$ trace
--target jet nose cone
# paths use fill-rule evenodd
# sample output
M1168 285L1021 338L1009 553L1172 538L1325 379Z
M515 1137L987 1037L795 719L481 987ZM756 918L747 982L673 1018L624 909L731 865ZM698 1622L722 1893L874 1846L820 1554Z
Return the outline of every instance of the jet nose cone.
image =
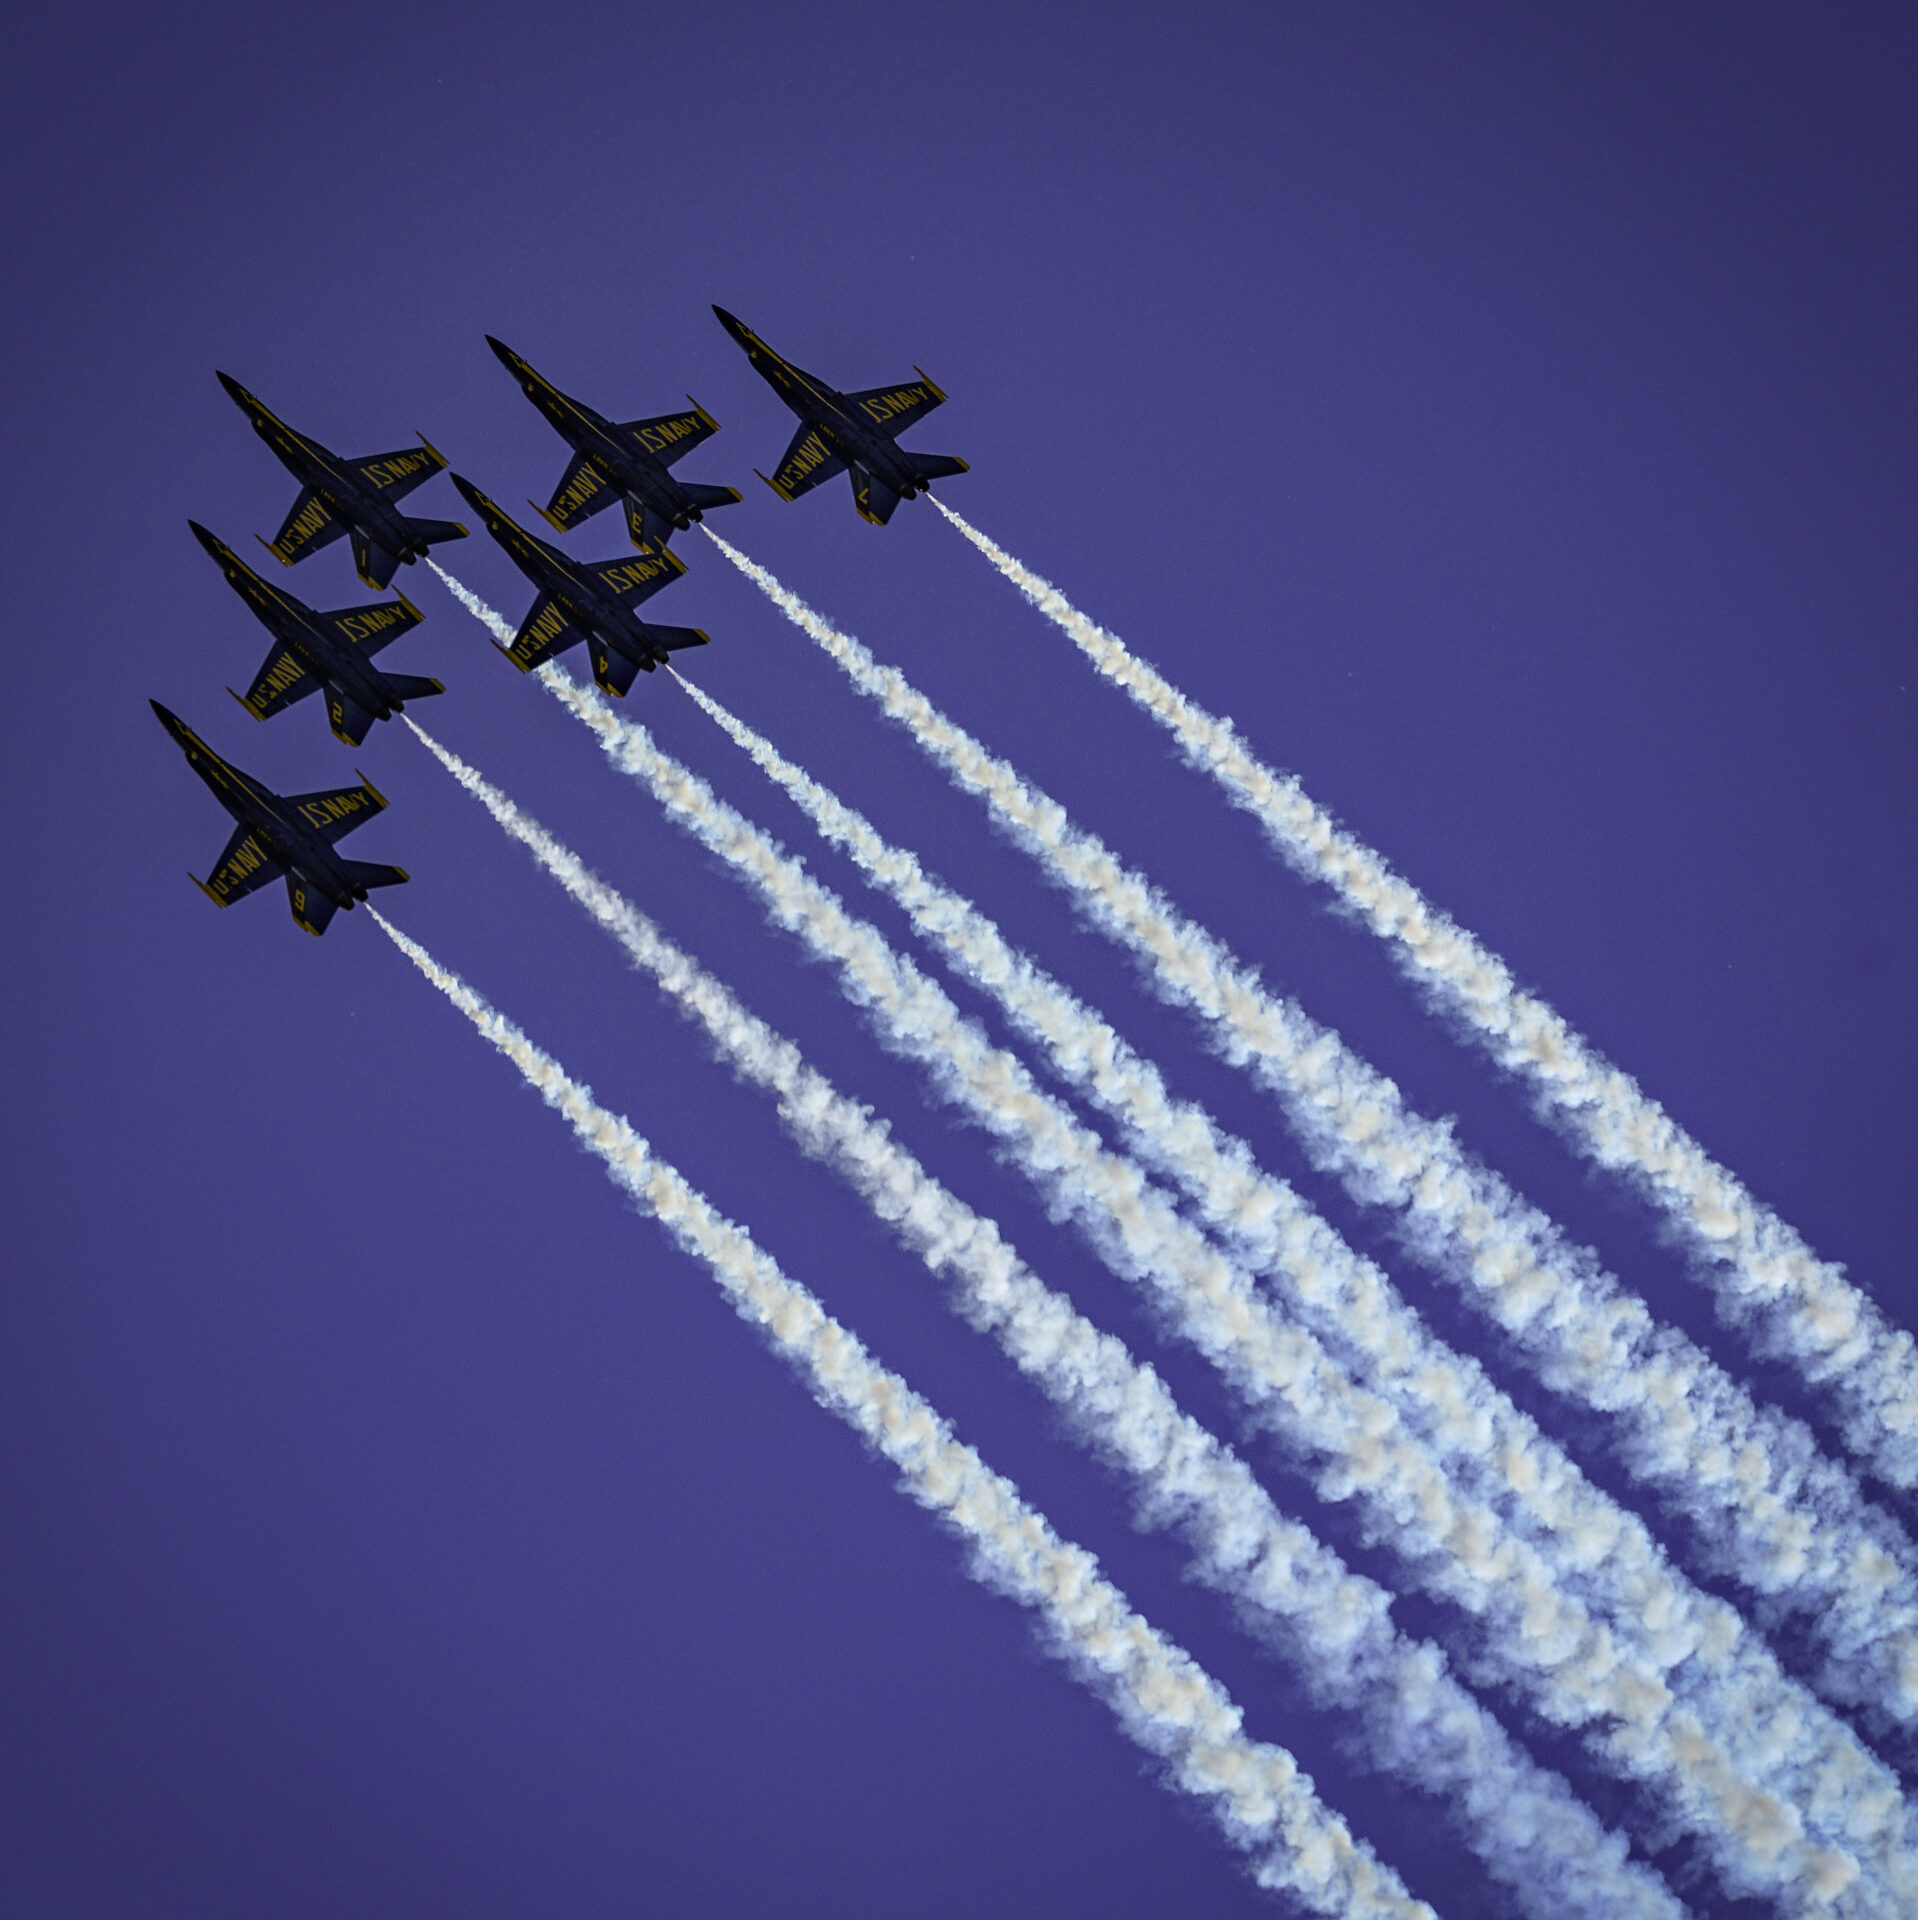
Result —
M247 390L232 377L223 371L216 370L216 376L231 398L243 406L249 403L251 397Z
M716 316L729 333L737 339L741 338L747 331L741 322L729 312L715 303L712 308Z
M169 733L177 737L183 731L183 724L174 714L155 699L150 699L149 703L156 716Z
M490 503L480 490L463 476L455 472L449 475L458 491L476 511L484 514L490 510Z
M207 552L217 557L224 545L207 529L195 521L189 519L189 528L198 541Z
M503 362L510 366L516 363L518 356L499 339L488 334L484 336L489 347Z

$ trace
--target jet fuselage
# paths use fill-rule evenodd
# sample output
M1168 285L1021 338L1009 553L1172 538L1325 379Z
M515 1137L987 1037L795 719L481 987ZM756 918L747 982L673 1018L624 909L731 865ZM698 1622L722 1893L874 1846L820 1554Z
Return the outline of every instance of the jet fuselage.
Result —
M666 449L646 444L648 429L637 432L613 422L590 407L558 389L509 348L489 335L488 343L521 386L523 392L574 451L588 460L613 491L648 505L682 532L704 517L701 509L657 455Z
M386 719L402 710L403 702L387 676L354 646L342 643L313 610L261 577L205 528L189 521L196 537L220 566L229 583L272 634L320 683L333 685L377 718ZM370 634L386 608L360 610Z
M570 624L650 672L667 662L668 651L639 616L606 591L594 577L575 567L566 555L519 527L479 490L455 475L455 485L482 519L487 531L542 594L550 595ZM677 573L676 564L647 551L620 565L635 587L656 579L661 572Z
M191 765L237 823L253 834L267 854L338 907L350 908L355 900L366 900L368 889L353 878L345 861L317 829L333 818L309 821L301 817L300 807L268 790L214 753L179 719L155 701L154 710ZM325 807L325 801L308 801L307 806Z
M406 564L425 556L426 546L413 544L407 517L384 499L379 489L362 484L337 455L283 423L238 382L222 372L217 376L261 437L303 488L311 488L335 520ZM418 470L413 461L425 464L425 455L401 454L392 464L396 481Z

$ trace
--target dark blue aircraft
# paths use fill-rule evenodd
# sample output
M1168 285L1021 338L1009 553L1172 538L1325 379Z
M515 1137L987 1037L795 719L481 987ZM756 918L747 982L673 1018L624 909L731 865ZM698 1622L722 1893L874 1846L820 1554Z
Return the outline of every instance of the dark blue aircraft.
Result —
M446 467L446 459L421 438L420 445L357 460L344 460L284 424L239 383L221 371L217 378L302 489L280 530L267 549L286 565L293 565L345 533L350 534L356 570L367 586L380 591L388 588L399 565L421 559L431 545L466 537L468 531L457 523L411 518L399 512L394 503Z
M671 651L709 644L709 636L700 630L652 624L640 619L632 609L685 573L684 563L664 544L645 548L633 557L605 562L578 562L519 527L476 487L455 473L452 480L491 535L540 592L506 654L522 671L529 671L583 640L588 644L596 683L609 695L624 696L639 670L652 671L666 662Z
M738 502L742 496L734 488L677 481L667 469L719 429L696 401L691 412L616 423L560 391L503 343L488 334L487 343L519 383L529 399L574 451L548 507L535 509L558 531L568 532L618 499L624 501L630 537L636 548L664 544L675 530L686 530L703 517L704 510Z
M405 700L428 697L445 691L437 679L386 673L374 666L371 657L423 618L406 598L333 612L319 612L273 586L249 568L210 531L189 520L192 531L243 600L278 642L244 696L233 695L260 722L323 687L331 730L344 744L360 745L375 718L385 719L402 710Z
M914 453L896 445L897 435L945 400L945 394L920 371L917 383L842 394L784 360L732 315L715 305L714 312L757 369L800 420L800 426L773 477L758 475L783 499L791 501L840 472L849 472L856 508L871 524L885 525L900 500L928 490L932 480L970 471L966 462L955 457Z
M335 843L388 805L372 784L295 796L275 795L219 757L170 711L152 700L153 709L190 764L238 823L208 881L194 881L221 908L283 875L294 921L310 934L321 935L337 909L366 899L369 889L407 882L409 876L399 867L346 860L333 851Z

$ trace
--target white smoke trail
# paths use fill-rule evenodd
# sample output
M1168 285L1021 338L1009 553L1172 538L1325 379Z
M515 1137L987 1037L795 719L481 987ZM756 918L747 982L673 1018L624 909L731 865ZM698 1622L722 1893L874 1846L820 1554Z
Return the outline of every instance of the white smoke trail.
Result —
M953 1280L964 1317L996 1337L1017 1366L1066 1411L1090 1445L1131 1477L1146 1519L1180 1528L1197 1553L1196 1574L1231 1599L1248 1629L1283 1653L1320 1702L1361 1715L1371 1762L1440 1801L1471 1850L1538 1920L1583 1913L1596 1920L1682 1912L1655 1874L1634 1863L1561 1779L1540 1768L1449 1674L1438 1649L1406 1640L1389 1622L1389 1596L1278 1511L1240 1459L1177 1406L1160 1378L1033 1275L996 1229L928 1173L864 1107L846 1097L640 912L491 783L407 717L407 723L454 778L706 1033L737 1074L775 1095L782 1118L801 1148L837 1170L931 1270Z
M1111 633L1074 608L1060 592L935 498L933 505L1086 654L1098 670L1173 734L1190 764L1213 777L1232 801L1254 815L1282 855L1303 875L1323 882L1389 946L1409 975L1507 1069L1522 1077L1542 1106L1596 1163L1630 1176L1680 1232L1726 1319L1749 1331L1762 1351L1794 1362L1808 1380L1828 1390L1843 1413L1848 1444L1889 1481L1904 1488L1918 1486L1918 1342L1886 1322L1874 1303L1701 1148L1631 1077L1616 1069L1545 1002L1518 988L1507 966L1312 801L1294 776L1281 775L1255 758L1231 725L1190 701Z
M1010 1056L990 1055L972 1071L971 1111L1011 1144L1028 1170L1095 1236L1109 1265L1158 1285L1180 1328L1298 1451L1325 1460L1319 1484L1329 1497L1358 1497L1419 1580L1459 1602L1492 1633L1480 1661L1568 1726L1607 1709L1552 1664L1577 1641L1537 1633L1545 1615L1516 1603L1521 1590L1551 1595L1556 1634L1573 1618L1592 1628L1589 1614L1484 1508L1458 1498L1434 1462L1391 1431L1391 1411L1335 1372L1311 1336L1278 1327L1225 1267L1130 1167L1116 1169L1088 1133L1065 1181L1076 1122L1038 1094ZM1651 1688L1640 1703L1683 1697L1687 1711L1795 1807L1818 1807L1899 1891L1893 1899L1918 1905L1909 1817L1894 1777L1834 1717L1789 1680L1730 1610L1667 1575L1659 1599L1602 1621L1608 1651ZM1107 905L1099 886L1082 886L1076 859L1097 860L1153 910L1136 924L1147 957L1178 962L1203 935L1183 924L1067 817L940 716L912 687L709 531L709 536L891 711L932 743L956 739L969 755L963 779L990 792L1002 818L1101 914ZM845 916L835 901L637 729L574 688L569 703L600 735L610 755L761 889L778 919L842 962L853 998L881 1010L885 992L865 963L889 952L869 927L839 955L829 943ZM1381 1104L1397 1092L1315 1028L1316 1050L1305 1082L1349 1129L1354 1152L1379 1156L1374 1180L1405 1171ZM1279 1012L1252 975L1228 979L1212 971L1206 1012L1249 1025L1233 1056L1263 1066L1257 1045ZM1736 1806L1720 1801L1705 1820L1724 1871L1745 1872L1756 1833ZM925 1057L926 982L895 956L888 963L914 983L887 1029L892 1044ZM952 1070L976 1032L939 996L952 1021L929 1062L950 1095ZM1474 1276L1522 1281L1528 1315L1542 1305L1534 1275L1480 1260ZM1500 1225L1468 1188L1473 1245ZM1341 1112L1342 1075L1376 1082L1367 1099ZM1692 1778L1686 1756L1667 1787ZM1006 803L1008 784L1027 810ZM1129 938L1136 928L1107 914ZM1168 975L1185 992L1179 964Z
M1061 1539L1006 1478L993 1472L900 1377L877 1364L860 1341L652 1150L624 1119L597 1104L591 1094L462 981L370 907L373 920L569 1124L641 1210L657 1218L682 1249L706 1265L740 1316L760 1329L823 1406L847 1422L900 1471L904 1488L969 1542L979 1578L1034 1610L1077 1675L1109 1701L1132 1738L1164 1761L1177 1786L1204 1802L1231 1842L1249 1855L1259 1884L1287 1891L1317 1912L1360 1920L1401 1920L1432 1915L1318 1797L1291 1754L1244 1734L1241 1713L1214 1679L1136 1613L1085 1550Z
M1362 1383L1384 1394L1459 1478L1516 1523L1544 1532L1610 1606L1630 1606L1643 1594L1655 1548L1643 1526L1596 1491L1475 1364L1438 1344L1385 1279L1194 1103L1173 1101L1160 1076L1102 1018L1006 943L998 927L702 689L675 674L681 686L964 973L991 994L1067 1078L1121 1122L1133 1151L1186 1190L1210 1228L1248 1265L1283 1285L1290 1308L1354 1363ZM1631 1470L1681 1512L1710 1546L1713 1568L1803 1619L1826 1649L1828 1692L1877 1711L1911 1693L1918 1670L1918 1582L1885 1551L1886 1541L1912 1552L1893 1520L1868 1507L1850 1476L1818 1455L1810 1433L1724 1379L1695 1388L1689 1408L1674 1410L1648 1395L1657 1430L1628 1429L1622 1454ZM1696 1464L1701 1453L1743 1468L1701 1481ZM1787 1503L1772 1488L1795 1473L1797 1499ZM1861 1587L1859 1570L1876 1566L1880 1576ZM1757 1485L1751 1463L1772 1463ZM1702 1361L1675 1349L1670 1361Z
M838 965L846 993L873 1013L888 1044L929 1066L940 1089L1004 1141L1025 1172L1089 1233L1115 1273L1153 1285L1175 1324L1302 1459L1317 1462L1317 1486L1327 1499L1357 1498L1418 1580L1463 1608L1483 1637L1477 1663L1558 1724L1582 1728L1605 1765L1656 1785L1670 1816L1704 1841L1728 1885L1766 1892L1788 1912L1825 1912L1843 1894L1846 1912L1894 1912L1918 1884L1896 1780L1783 1674L1728 1607L1672 1585L1630 1614L1596 1621L1534 1549L1511 1537L1492 1511L1460 1495L1375 1396L1357 1391L1309 1333L1276 1322L1247 1282L1131 1165L1110 1155L1067 1109L1041 1094L1015 1058L989 1046L945 995L693 775L657 749L647 733L549 665L539 677L598 737L616 766L647 782L667 810L756 886L776 919Z
M510 648L516 636L516 628L429 556L426 556L428 566L441 580L459 603L486 627L502 649Z

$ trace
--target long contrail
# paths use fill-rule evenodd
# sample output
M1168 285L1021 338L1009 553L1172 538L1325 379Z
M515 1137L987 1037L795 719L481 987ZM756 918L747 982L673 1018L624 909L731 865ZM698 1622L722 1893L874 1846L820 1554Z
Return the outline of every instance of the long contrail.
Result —
M1616 1567L1618 1606L1641 1596L1655 1550L1644 1527L1595 1490L1475 1364L1437 1343L1387 1280L1195 1103L1173 1100L1160 1075L1103 1018L1007 943L996 925L705 691L676 674L680 685L967 977L992 996L1065 1077L1121 1122L1131 1150L1186 1191L1213 1232L1246 1264L1283 1285L1288 1303L1416 1428L1452 1472L1515 1519L1545 1530L1590 1579L1601 1561ZM1818 1455L1809 1432L1729 1383L1685 1409L1659 1408L1663 1445L1630 1449L1626 1462L1704 1537L1714 1570L1740 1582L1769 1610L1791 1609L1824 1648L1828 1694L1876 1711L1910 1691L1918 1674L1918 1583L1900 1566L1860 1591L1858 1568L1887 1557L1885 1542L1913 1551L1890 1518L1867 1506L1850 1476ZM1793 1504L1729 1475L1701 1484L1694 1463L1701 1450L1740 1460L1756 1457L1805 1464Z
M1135 1167L1109 1154L1064 1106L1043 1096L1014 1057L991 1047L946 996L692 773L659 750L645 731L549 665L542 682L593 731L616 766L647 783L666 810L757 887L776 919L837 965L848 996L871 1011L889 1045L928 1066L937 1087L1008 1144L1026 1173L1087 1231L1115 1274L1151 1285L1176 1325L1303 1460L1316 1462L1316 1485L1327 1500L1358 1499L1418 1582L1461 1606L1481 1637L1476 1664L1559 1725L1583 1729L1600 1763L1657 1789L1668 1817L1702 1839L1727 1885L1767 1892L1786 1912L1825 1913L1842 1894L1846 1911L1894 1913L1918 1896L1918 1881L1896 1780L1827 1712L1785 1677L1728 1606L1673 1583L1629 1615L1597 1620L1528 1543L1513 1539L1493 1511L1460 1495L1375 1396L1358 1391L1308 1331L1276 1322L1245 1277L1189 1226Z
M744 1080L768 1090L800 1148L839 1172L931 1271L954 1282L963 1316L998 1339L1013 1362L1063 1409L1092 1448L1129 1475L1148 1521L1179 1527L1196 1553L1195 1574L1230 1598L1247 1629L1283 1655L1320 1704L1359 1715L1371 1763L1436 1799L1471 1851L1537 1920L1683 1914L1667 1888L1625 1851L1559 1777L1540 1768L1450 1674L1439 1650L1402 1637L1389 1620L1389 1596L1277 1509L1240 1459L1177 1406L1160 1378L1033 1275L999 1233L926 1170L866 1108L844 1095L651 921L499 789L407 717L407 723L450 774L708 1035L719 1054Z
M1508 967L1309 798L1295 776L1280 774L1256 759L1230 724L1199 707L1041 578L935 498L937 509L1083 651L1099 671L1174 735L1189 763L1212 776L1232 801L1252 814L1294 869L1325 884L1389 946L1404 969L1441 1008L1529 1086L1541 1105L1599 1165L1627 1174L1679 1230L1727 1319L1749 1331L1760 1351L1792 1361L1808 1380L1830 1392L1844 1419L1848 1443L1890 1482L1905 1488L1918 1485L1918 1342L1887 1323L1875 1304L1699 1146L1632 1078L1611 1065L1549 1005L1518 987Z
M947 996L697 776L658 748L646 730L550 665L538 677L594 734L616 767L646 784L667 812L758 891L775 919L837 968L847 995L870 1012L888 1045L927 1067L938 1090L1002 1140L1023 1172L1080 1226L1116 1275L1147 1286L1180 1335L1200 1349L1252 1410L1305 1463L1326 1500L1357 1499L1415 1581L1459 1606L1474 1625L1476 1666L1526 1696L1547 1721L1584 1730L1603 1765L1660 1785L1668 1814L1701 1837L1728 1885L1765 1890L1792 1911L1816 1912L1847 1883L1861 1912L1892 1896L1918 1903L1918 1872L1896 1779L1828 1712L1785 1676L1733 1610L1659 1568L1662 1577L1628 1609L1596 1617L1542 1555L1457 1486L1376 1395L1358 1389L1307 1330L1278 1321L1246 1276L1222 1256L1132 1164L1115 1156L1061 1103L1042 1093L1016 1058L992 1046Z
M1847 1685L1850 1655L1876 1639L1879 1602L1896 1607L1911 1564L1899 1530L1865 1503L1854 1484L1789 1423L1766 1423L1781 1439L1770 1453L1723 1444L1744 1395L1726 1373L1674 1330L1659 1328L1646 1308L1583 1250L1569 1246L1553 1223L1460 1149L1450 1129L1406 1111L1396 1087L1290 1001L1269 993L1256 975L1046 796L932 705L896 668L880 666L862 644L832 626L769 573L707 530L714 542L963 788L979 795L1015 841L1077 899L1095 925L1139 956L1162 996L1197 1013L1221 1051L1277 1096L1315 1163L1338 1177L1357 1201L1395 1209L1409 1244L1471 1304L1496 1321L1551 1389L1601 1415L1621 1445L1659 1479L1689 1472L1705 1498L1731 1508L1776 1503L1815 1536L1822 1499L1870 1544L1833 1562L1853 1589L1834 1611L1833 1636L1847 1654L1829 1665L1833 1690ZM1905 1637L1896 1658L1878 1662L1890 1684L1858 1709L1909 1734L1918 1724L1918 1662L1894 1610L1893 1629Z
M1248 1855L1258 1884L1287 1891L1319 1913L1359 1920L1434 1920L1433 1912L1326 1807L1289 1752L1245 1735L1240 1711L1217 1682L1133 1610L1089 1552L1062 1539L902 1378L886 1369L738 1226L724 1218L634 1131L476 993L370 907L373 920L569 1124L640 1210L657 1218L680 1247L707 1267L739 1315L760 1330L823 1406L847 1422L897 1468L908 1494L942 1518L971 1546L976 1577L1034 1610L1078 1677L1106 1698L1133 1739L1163 1761L1175 1784L1204 1803L1231 1842Z

